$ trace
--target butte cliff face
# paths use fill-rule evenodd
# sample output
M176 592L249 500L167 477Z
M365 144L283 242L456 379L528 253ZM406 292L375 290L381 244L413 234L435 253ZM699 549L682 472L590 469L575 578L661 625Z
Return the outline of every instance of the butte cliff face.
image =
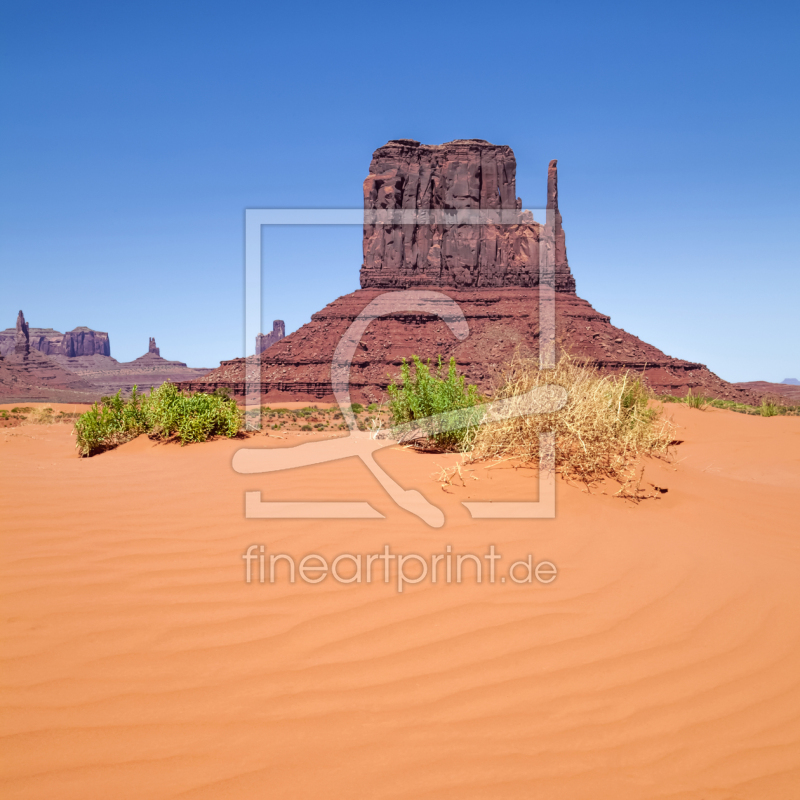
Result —
M395 140L375 151L364 186L365 218L360 290L339 298L311 317L311 322L260 353L262 400L332 400L331 364L337 343L367 304L383 293L406 288L434 289L457 302L468 322L469 338L459 343L441 319L420 313L397 313L371 321L357 348L349 377L353 401L382 400L391 377L396 376L402 359L415 354L424 358L455 357L467 380L490 392L497 367L518 351L539 354L539 257L544 229L516 198L514 155L510 148L476 140L462 140L430 147L411 140ZM689 391L753 403L753 393L723 381L703 365L674 358L621 329L575 293L559 208L557 162L551 161L547 173L547 218L553 225L552 260L548 257L548 271L554 261L556 343L564 350L593 359L604 372L639 372L656 392L683 395ZM210 391L222 386L241 396L246 392L244 359L227 361L198 381L185 381L182 388ZM477 212L487 224L452 224L464 208L464 216Z
M453 287L458 289L538 286L539 280L539 257L542 226L529 212L522 212L522 200L516 197L516 160L508 146L496 146L482 140L460 140L432 147L412 140L394 140L375 151L364 187L364 206L367 211L389 211L398 210L428 212L443 222L393 225L365 223L361 275L361 288ZM570 292L576 288L567 261L560 215L556 219L556 290ZM446 224L447 212L464 209L483 210L487 225ZM549 168L548 207L557 210L557 177L555 160Z

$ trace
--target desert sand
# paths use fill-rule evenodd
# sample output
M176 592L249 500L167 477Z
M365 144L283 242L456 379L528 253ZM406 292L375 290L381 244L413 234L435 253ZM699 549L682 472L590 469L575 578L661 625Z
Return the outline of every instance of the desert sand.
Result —
M465 485L442 488L431 475L458 459L393 448L382 451L377 460L404 488L415 488L446 512L446 526L435 530L393 504L364 466L354 459L265 476L235 474L231 456L241 446L285 447L320 435L264 436L183 447L141 439L91 459L77 459L69 424L0 429L0 485L2 489L2 759L0 792L4 798L187 798L568 798L572 800L793 800L800 790L800 417L755 418L726 411L671 407L680 440L673 463L648 461L645 479L669 491L639 505L558 480L556 520L471 521L462 499L533 499L535 471L504 466L478 469ZM306 554L379 553L387 543L395 553L485 553L491 543L503 557L497 574L518 558L548 559L559 568L553 584L419 583L399 594L394 583L245 582L242 554L252 543L299 559ZM367 500L386 517L382 520L245 520L243 493L254 489L275 500Z

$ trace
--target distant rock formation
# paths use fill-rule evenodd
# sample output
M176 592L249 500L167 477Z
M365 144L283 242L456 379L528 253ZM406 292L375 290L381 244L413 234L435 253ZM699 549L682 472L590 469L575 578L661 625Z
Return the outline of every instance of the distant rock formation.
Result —
M497 368L518 350L535 356L539 351L539 253L544 227L525 212L516 196L514 155L509 147L492 145L482 140L460 140L430 147L411 140L394 140L375 151L364 186L365 218L360 290L340 298L313 315L310 322L261 353L261 400L332 400L331 364L337 343L367 304L384 292L411 287L433 289L455 300L468 320L470 335L459 343L441 319L428 314L398 313L372 320L358 346L349 376L353 401L381 400L391 376L396 376L402 359L415 354L425 358L454 357L469 382L491 392ZM546 221L553 224L554 273L556 338L558 348L592 359L604 372L629 372L642 376L654 391L684 396L687 392L748 402L758 401L748 389L725 382L702 364L675 359L619 328L575 293L575 282L568 263L558 195L557 161L551 161L548 168ZM222 386L241 396L246 392L244 359L233 359L198 380L180 384L185 389L211 391ZM456 209L478 209L490 224L447 224L447 212ZM368 212L384 209L414 217L397 224L377 224ZM433 208L441 219L433 222L418 213Z
M25 320L22 310L20 310L17 318L15 334L14 351L14 355L26 355L30 352L29 331L29 327Z
M110 356L110 346L108 333L95 331L87 327L79 327L64 334L60 353L55 354L71 357L98 355Z
M768 399L785 404L800 404L800 382L796 383L791 383L784 381L781 383L775 383L763 381L753 381L749 382L741 382L734 385L741 387L755 394L760 398Z
M62 366L89 381L105 395L114 394L119 390L126 395L130 393L135 384L141 392L158 387L167 381L175 383L190 380L197 380L207 373L208 369L188 367L184 362L168 360L160 356L160 348L156 347L155 338L149 337L148 352L130 362L119 362L114 359L100 356L67 358L63 357L54 357Z
M0 356L0 401L23 399L34 401L88 402L96 398L95 388L78 376L66 370L52 359L39 351L30 347L30 331L21 309L16 322L13 351L4 357Z
M784 384L796 386L800 386L800 380L799 380L795 378L787 378L782 381L783 385Z
M285 337L285 324L283 320L274 320L273 325L272 332L266 335L259 333L256 338L256 354L259 354L277 342Z
M72 357L95 355L110 356L110 345L108 333L98 331L82 326L66 333L61 333L51 328L28 328L29 347L46 355ZM9 328L0 332L0 355L6 355L15 351L17 343L17 329Z
M0 396L13 401L22 400L50 402L92 402L119 390L128 395L135 384L142 390L154 389L167 381L176 383L200 378L210 370L189 368L184 362L163 360L154 339L150 338L148 352L132 362L120 363L109 355L108 334L82 327L65 334L49 329L31 329L20 310L15 329L8 329L0 334Z

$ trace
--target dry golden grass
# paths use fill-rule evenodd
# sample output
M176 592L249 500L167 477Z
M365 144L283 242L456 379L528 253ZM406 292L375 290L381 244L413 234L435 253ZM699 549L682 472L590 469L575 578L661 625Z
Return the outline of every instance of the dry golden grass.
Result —
M539 434L552 431L556 434L555 469L568 478L590 483L603 478L615 478L625 487L636 480L638 462L643 455L665 455L673 438L672 424L662 418L659 410L648 407L649 394L641 381L627 374L619 376L603 375L592 365L563 353L553 370L540 370L538 360L517 354L500 372L501 387L493 396L493 401L522 395L538 386L557 385L567 390L568 398L563 408L556 412L516 417L478 427L469 459L473 461L488 459L517 459L524 462L539 462Z

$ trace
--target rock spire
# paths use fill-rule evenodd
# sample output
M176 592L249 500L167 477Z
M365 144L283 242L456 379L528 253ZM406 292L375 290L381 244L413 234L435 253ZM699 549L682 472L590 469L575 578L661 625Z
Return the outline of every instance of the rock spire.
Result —
M16 325L16 331L14 349L14 353L18 355L26 355L30 352L29 329L28 323L25 320L22 310L20 310L18 314Z

